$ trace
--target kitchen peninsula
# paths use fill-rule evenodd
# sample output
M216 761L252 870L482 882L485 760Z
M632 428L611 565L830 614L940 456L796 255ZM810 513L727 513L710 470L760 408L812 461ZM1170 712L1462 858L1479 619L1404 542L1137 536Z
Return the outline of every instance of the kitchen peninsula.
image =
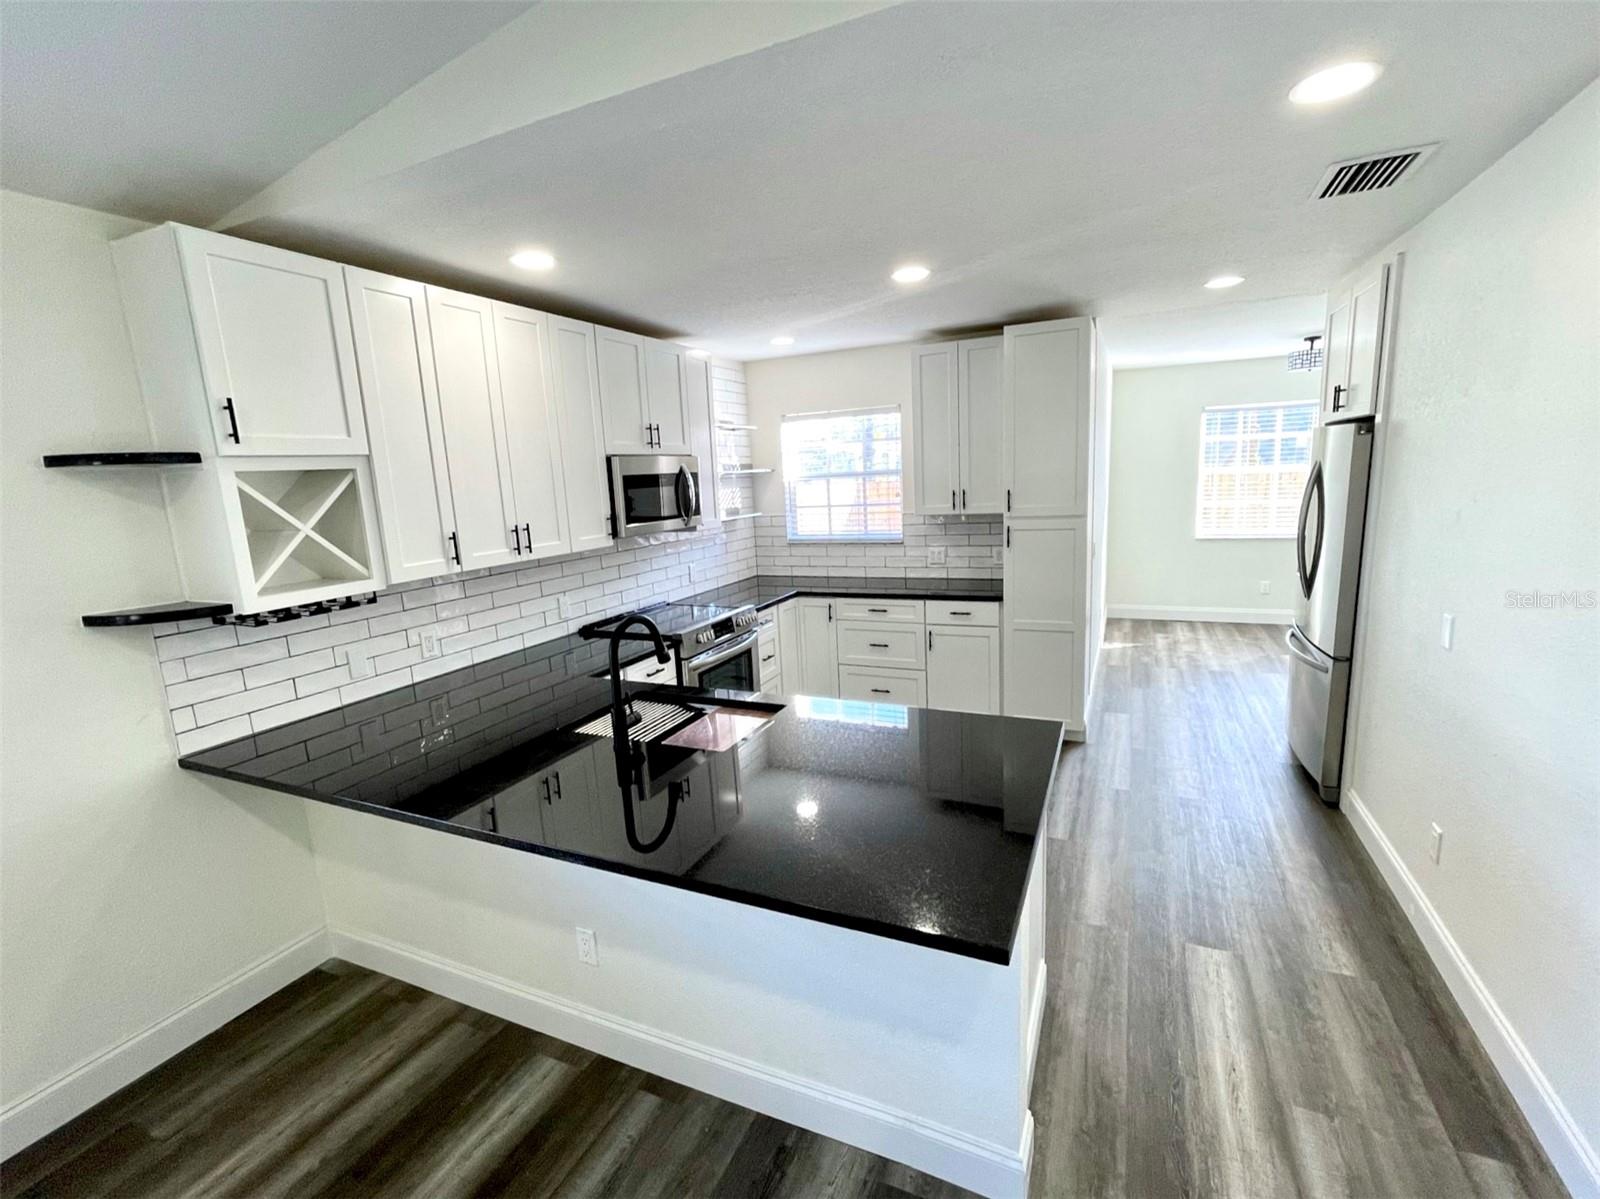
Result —
M617 786L609 734L607 643L568 636L182 758L184 768L306 798L337 954L629 1063L872 1150L992 1196L1025 1195L1031 1133L1027 1099L1043 1001L1043 817L1062 734L1061 723L818 697L775 697L629 684L647 757L647 796L633 800ZM672 833L646 854L624 832L627 802L648 845L675 809ZM797 592L793 581L749 582L744 599L767 603ZM573 929L597 960L580 962Z

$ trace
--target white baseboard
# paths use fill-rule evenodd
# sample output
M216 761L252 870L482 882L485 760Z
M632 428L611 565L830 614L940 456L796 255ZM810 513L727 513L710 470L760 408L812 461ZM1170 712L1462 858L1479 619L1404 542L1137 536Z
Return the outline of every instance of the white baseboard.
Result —
M319 927L248 965L189 1004L1 1109L0 1114L0 1158L8 1157L61 1126L198 1041L327 960L331 956L326 930Z
M1107 610L1109 618L1145 620L1234 623L1291 624L1293 619L1293 610L1261 608L1199 608L1153 605L1110 605Z
M1600 1199L1600 1160L1530 1052L1400 856L1352 788L1345 787L1340 807L1406 914L1437 969L1516 1100L1553 1165L1575 1199Z
M995 1199L1025 1199L1032 1140L1032 1115L1026 1117L1020 1145L1010 1147L988 1142L851 1094L731 1055L373 934L330 928L331 947L337 956L621 1062L892 1159Z

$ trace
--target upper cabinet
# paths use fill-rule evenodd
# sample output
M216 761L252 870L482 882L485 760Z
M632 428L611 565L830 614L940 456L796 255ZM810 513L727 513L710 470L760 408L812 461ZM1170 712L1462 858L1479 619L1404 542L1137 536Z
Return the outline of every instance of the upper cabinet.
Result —
M1350 415L1374 415L1381 378L1382 344L1391 266L1384 262L1331 298L1325 329L1325 365L1321 408L1323 420Z
M496 350L499 367L505 435L516 513L516 549L520 555L538 557L567 552L570 548L560 424L550 373L548 317L544 313L496 301L492 305Z
M564 483L571 552L582 552L611 546L609 482L606 467L605 436L598 378L596 327L591 324L551 314L547 319L550 347L550 382L560 431Z
M922 514L996 513L1003 510L1003 462L1000 424L1003 375L1003 338L994 337L912 347L912 396L915 449L917 509Z
M599 383L607 453L689 453L689 425L682 347L601 326L594 326Z
M1083 516L1087 512L1088 455L1092 358L1090 321L1084 317L1009 327L1004 332L1003 437L1005 512L1015 516Z
M364 454L368 449L342 267L316 258L197 229L166 225L117 241L113 250L134 352L155 438L159 444L189 446L227 456Z
M683 359L685 390L688 411L690 451L696 455L699 465L701 528L707 530L719 528L721 524L720 474L716 454L716 419L710 381L711 365L709 359L691 357L686 354Z

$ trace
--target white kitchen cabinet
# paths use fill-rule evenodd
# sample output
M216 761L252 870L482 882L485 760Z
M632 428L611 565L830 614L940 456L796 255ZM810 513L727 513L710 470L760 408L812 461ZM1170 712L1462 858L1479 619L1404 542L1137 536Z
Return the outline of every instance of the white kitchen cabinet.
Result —
M514 500L513 549L522 558L538 558L570 551L563 461L557 407L551 384L548 317L541 312L496 301L491 306L504 420L504 432Z
M924 600L880 599L842 596L835 599L835 619L839 621L863 621L879 623L913 624L920 626L924 620Z
M1003 338L992 337L912 347L912 391L917 509L922 514L998 513L1004 504L1001 408L1003 385Z
M550 314L547 320L550 341L551 382L559 423L567 519L571 552L579 553L611 546L610 501L602 407L598 382L596 331L592 324Z
M487 820L473 825L531 844L547 844L544 823L545 796L551 772L546 771L522 779L500 792L480 806L488 809ZM454 823L463 823L462 817L457 817Z
M653 448L653 432L646 387L644 339L640 335L594 325L595 348L607 453L649 453Z
M838 696L839 678L834 617L835 601L824 597L801 597L796 599L799 637L799 670L797 678L785 678L792 693L829 697Z
M626 667L621 672L622 678L629 681L662 685L671 685L678 682L674 662L660 663L652 653Z
M1085 317L1008 327L1004 331L1003 455L1007 513L1014 516L1081 516L1087 514L1088 456L1092 366L1091 324Z
M691 425L685 375L685 352L683 347L665 341L644 339L645 393L653 435L654 448L663 453L691 453Z
M449 537L456 527L423 284L354 268L345 269L379 513L379 528L391 583L444 575L455 570Z
M324 260L199 229L169 224L116 241L112 250L139 377L157 444L230 456L354 455L368 451L342 267Z
M709 360L685 355L683 359L686 401L688 408L690 451L697 457L701 513L701 529L710 531L721 527L720 481L716 451L716 416L711 393Z
M915 670L840 665L838 698L855 701L891 703L912 707L927 707L926 677L923 671Z
M1002 432L1003 370L1004 359L1003 336L963 340L957 343L961 512L989 514L1003 512L1005 496Z
M836 659L841 666L847 665L920 670L925 666L924 629L920 622L915 625L887 624L852 621L835 621Z
M600 776L599 769L610 766L610 744L607 740L603 746L587 746L561 759L531 778L543 803L542 824L544 843L554 848L580 853L605 852L594 818L594 812L614 806L599 801L609 788L614 794L614 777ZM604 760L597 760L597 749L604 749Z
M780 672L790 693L798 690L802 675L798 600L790 599L777 606Z
M951 514L959 512L959 422L957 388L957 343L950 343L912 347L912 397L915 444L915 465L918 512L924 515Z
M1353 415L1370 415L1376 412L1390 267L1383 262L1330 300L1324 335L1325 353L1322 404L1323 420Z
M1003 631L1004 713L1061 720L1074 732L1082 731L1084 688L1084 627L1087 594L1084 578L1086 558L1086 520L1080 517L1009 518L1002 623Z
M446 452L457 487L453 487L455 527L450 539L452 564L468 570L512 563L518 556L515 529L518 523L504 428L504 417L494 336L492 300L429 286L426 294Z
M769 608L759 612L757 617L758 635L758 657L760 676L760 690L783 695L782 672L783 666L779 627L779 614L777 608Z
M945 710L997 714L1001 711L1001 635L998 627L978 625L935 625L930 623L927 628L926 655L926 707Z

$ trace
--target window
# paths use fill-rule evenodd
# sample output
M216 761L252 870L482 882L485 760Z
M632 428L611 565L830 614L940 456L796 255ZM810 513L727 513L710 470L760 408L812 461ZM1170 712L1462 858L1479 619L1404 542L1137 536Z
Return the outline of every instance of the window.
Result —
M1295 536L1299 505L1311 458L1311 439L1319 404L1305 403L1208 407L1202 412L1195 524L1196 538L1290 538Z
M785 416L782 427L782 449L788 536L790 541L900 541L902 534L902 463L901 416L897 407Z

